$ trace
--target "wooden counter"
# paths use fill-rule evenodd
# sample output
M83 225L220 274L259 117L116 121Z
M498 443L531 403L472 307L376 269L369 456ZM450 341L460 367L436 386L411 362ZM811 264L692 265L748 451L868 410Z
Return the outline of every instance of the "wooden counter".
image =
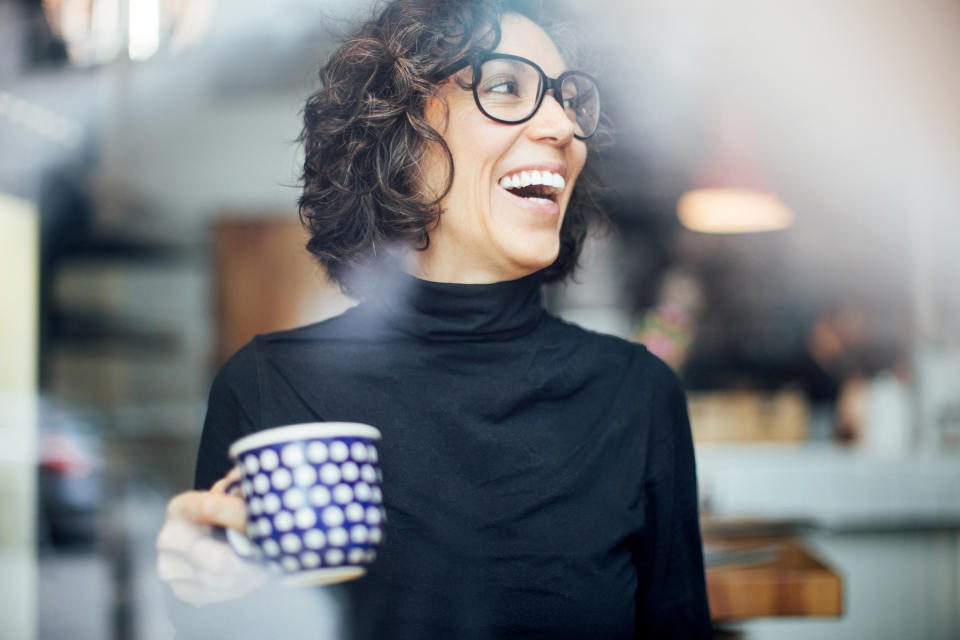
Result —
M840 575L813 555L800 541L794 538L734 538L728 539L706 538L707 559L706 582L712 617L715 622L782 616L817 617L835 617L843 614L843 587Z

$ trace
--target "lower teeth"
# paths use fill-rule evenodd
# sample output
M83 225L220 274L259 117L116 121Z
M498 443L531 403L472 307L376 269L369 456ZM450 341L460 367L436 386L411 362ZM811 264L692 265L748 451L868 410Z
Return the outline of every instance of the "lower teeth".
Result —
M548 204L552 204L552 200L547 199L545 198L533 197L529 197L528 200L532 202L543 203Z

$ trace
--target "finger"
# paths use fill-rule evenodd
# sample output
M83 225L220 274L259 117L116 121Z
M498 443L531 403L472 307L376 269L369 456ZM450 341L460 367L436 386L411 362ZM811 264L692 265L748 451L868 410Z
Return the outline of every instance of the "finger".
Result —
M157 559L157 574L162 581L169 583L195 581L197 572L196 568L189 562L180 555L175 553L160 553Z
M238 468L234 465L224 477L216 481L211 488L211 492L220 493L226 493L226 486L240 477Z
M170 519L164 525L158 534L155 545L158 552L163 553L177 553L186 554L198 538L209 535L211 527L193 524L181 519Z
M251 578L240 581L236 581L234 585L229 587L220 587L192 580L179 580L169 583L172 591L177 597L198 607L213 602L222 602L226 600L234 600L260 588L269 581L269 576L264 572Z
M176 597L197 607L212 603L235 599L243 595L234 591L218 589L190 581L178 581L169 584Z
M187 558L194 566L207 572L226 573L241 571L245 563L232 549L228 544L211 537L200 537L192 544Z
M243 500L236 497L218 493L192 491L180 494L172 499L168 505L167 512L168 518L172 520L178 519L197 524L203 524L234 528L240 531L244 531L246 527L246 517Z
M206 571L198 568L184 557L177 554L166 553L158 556L157 565L157 572L160 579L171 585L175 583L190 583L201 587L225 591L250 591L249 585L259 584L257 573L241 567L238 571L228 571L223 573Z
M186 546L187 535L170 536L161 539L158 545L157 570L159 576L164 582L183 581L192 581L202 585L226 589L253 580L261 573L266 574L265 569L257 564L238 557L229 546L209 536L193 536L190 544Z
M271 575L260 565L250 563L233 572L215 573L199 570L181 558L182 565L176 559L164 560L164 572L171 576L182 576L165 581L181 599L198 605L206 603L238 598L259 588L270 581Z

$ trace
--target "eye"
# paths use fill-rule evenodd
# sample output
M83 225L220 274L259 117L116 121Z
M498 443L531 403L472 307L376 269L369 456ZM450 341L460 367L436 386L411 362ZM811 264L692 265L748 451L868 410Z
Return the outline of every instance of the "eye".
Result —
M493 86L488 90L492 93L502 93L515 95L519 93L517 83L510 81L505 81Z
M505 76L499 76L488 80L483 83L483 91L487 93L499 94L504 95L519 96L520 92L520 84L515 77Z

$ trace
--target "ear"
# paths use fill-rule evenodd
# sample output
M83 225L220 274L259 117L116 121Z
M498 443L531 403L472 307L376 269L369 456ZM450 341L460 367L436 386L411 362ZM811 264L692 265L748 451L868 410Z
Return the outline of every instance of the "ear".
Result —
M424 117L428 125L442 136L445 134L449 125L449 104L444 91L441 90L427 98L424 110ZM438 88L442 89L444 84L451 85L450 79L446 79Z

